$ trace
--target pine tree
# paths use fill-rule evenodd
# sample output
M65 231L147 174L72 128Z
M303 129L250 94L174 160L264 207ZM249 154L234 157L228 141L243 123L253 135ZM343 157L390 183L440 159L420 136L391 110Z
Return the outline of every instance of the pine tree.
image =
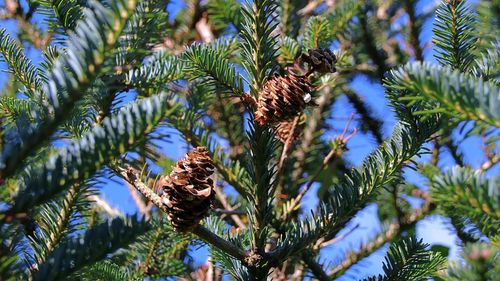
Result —
M0 8L0 56L5 79L0 96L0 280L164 280L170 276L185 280L331 280L343 276L358 280L500 280L500 190L498 140L500 124L500 1L443 0L438 6L422 10L420 1L353 1L256 0L251 2L231 0L183 0L183 9L175 13L169 0L5 0ZM354 247L339 262L330 263L323 254L356 231L355 215L375 204L382 230ZM443 217L457 239L463 258L460 262L448 261L447 248L432 246L416 235L418 222L435 215ZM382 87L397 121L390 135L383 130L386 119L376 115L354 84L359 77L368 78L370 85ZM101 187L113 183L129 193L136 205L136 214L127 215L114 208L100 195ZM359 153L351 142L362 134L377 147L358 166L349 161L349 154ZM482 139L484 162L477 167L464 157L465 139ZM364 259L388 245L379 275L358 269ZM356 111L339 129L330 119L343 99ZM192 255L203 245L209 245L209 258L204 267L195 268ZM421 38L425 23L433 21L433 44ZM177 162L171 152L176 146L171 142L182 142L186 150ZM407 178L409 169L425 180L425 185L416 186ZM309 194L320 202L309 212L304 206ZM364 274L352 276L353 269ZM427 55L433 49L435 60Z

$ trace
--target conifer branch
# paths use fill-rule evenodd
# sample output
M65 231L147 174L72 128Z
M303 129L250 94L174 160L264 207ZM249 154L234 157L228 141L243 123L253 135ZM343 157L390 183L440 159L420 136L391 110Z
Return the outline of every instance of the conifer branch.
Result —
M393 244L389 249L383 266L384 276L380 275L377 277L375 276L364 279L373 281L378 280L416 280L427 279L441 269L446 259L439 252L435 252L425 249L430 245L422 243L422 240L418 240L413 236L405 237Z
M249 220L252 225L252 235L250 236L251 252L255 255L259 256L258 261L264 253L268 237L270 233L269 225L272 220L274 206L272 200L276 190L277 184L275 179L276 165L273 158L277 143L273 133L268 126L259 124L252 115L249 124L248 134L249 148L249 158L247 170L251 180L248 185L253 203L249 208ZM258 0L242 8L243 20L241 36L242 63L250 79L250 92L253 97L257 98L265 83L275 70L277 54L277 39L278 35L274 35L274 31L278 24L276 20L277 2L273 0ZM262 263L257 266L248 268L254 279L262 279L267 278L270 264Z
M356 264L363 259L369 256L376 251L399 236L404 231L413 228L416 224L418 222L434 210L435 206L428 197L427 200L423 203L422 207L414 210L410 213L401 218L401 223L397 222L391 223L384 232L378 235L368 243L362 245L359 250L347 254L345 259L339 263L336 267L329 271L328 276L332 279L336 279L345 273L352 266Z
M169 99L165 93L149 98L143 99L124 108L116 114L103 121L103 125L95 127L81 138L50 156L46 164L41 167L34 165L27 168L14 204L8 212L22 212L48 200L52 196L64 190L73 184L77 183L98 171L103 165L107 164L117 156L124 153L139 143L132 141L140 139L152 132L158 124L177 110L177 105L168 110L164 104ZM126 120L136 119L134 124L125 128Z
M487 178L481 173L475 172L466 168L455 167L445 174L437 174L433 179L431 183L431 188L433 200L438 204L440 208L451 215L459 213L463 216L472 220L481 231L488 236L494 236L499 234L499 230L492 226L500 223L500 199L498 187L500 181L500 177Z
M207 9L209 16L209 22L213 24L216 29L221 29L227 27L228 23L232 24L237 31L241 31L241 20L242 22L241 8L240 4L235 0L212 0L207 2Z
M204 80L204 83L210 84L213 88L222 89L237 96L241 96L244 94L243 83L242 79L228 60L223 57L220 51L219 52L209 46L197 44L193 44L185 51L184 56L188 62L184 71L196 78L200 78Z
M322 164L316 172L307 183L304 187L295 198L294 198L289 206L287 206L287 212L283 214L283 219L284 221L288 220L293 212L294 212L304 196L308 191L312 185L327 166L333 159L339 159L343 152L349 139L353 137L356 133L356 130L348 136L345 135L352 119L352 115L350 120L347 124L345 129L342 135L334 142L334 146L323 160Z
M40 281L65 280L69 275L78 271L87 266L92 265L121 248L126 248L132 243L136 241L138 236L148 231L150 227L146 222L138 220L135 216L126 218L116 218L110 221L105 222L87 231L80 237L73 238L58 245L57 249L46 258L46 262L39 265L38 270L33 272L33 281ZM53 270L56 265L58 270Z
M360 16L361 9L363 4L363 2L355 0L345 0L338 3L335 3L333 11L327 15L327 17L331 30L329 31L331 40L338 39L342 36L349 31L350 24L356 16Z
M120 0L115 3L114 9L107 9L96 3L93 10L87 10L86 21L82 22L72 38L74 43L67 49L66 54L61 56L48 77L47 83L43 85L43 92L46 96L48 101L44 109L52 114L39 126L30 128L23 139L23 145L19 147L13 147L7 150L10 154L4 156L6 167L0 171L0 176L5 178L18 171L23 162L42 145L47 142L49 138L63 121L64 117L74 108L78 100L80 100L93 79L98 75L106 57L114 47L119 38L121 32L136 6L136 0ZM66 89L65 93L59 90Z
M217 235L200 225L198 225L192 232L200 238L211 245L216 247L224 252L246 264L248 261L249 254L244 251L233 244L223 239Z
M154 252L154 251L157 247L159 241L158 241L162 233L162 230L159 226L154 233L153 237L150 242L150 245L145 259L143 263L141 263L141 267L144 268L144 271L148 272L150 268L150 264L152 260Z
M241 10L243 17L242 30L240 33L242 40L241 46L242 50L242 57L244 61L243 65L251 79L251 91L253 96L257 98L257 94L262 87L274 68L277 55L277 36L272 34L272 32L278 24L276 20L275 12L278 6L275 0L259 0L253 2L252 7L245 7Z
M465 263L454 263L450 264L447 275L442 277L445 281L459 281L469 279L471 278L477 280L494 280L498 274L498 256L497 254L499 250L498 245L494 245L485 243L470 243L465 246L461 255Z
M131 167L126 168L116 167L117 171L121 176L124 179L140 192L143 196L153 203L159 209L168 214L168 209L159 195L140 180L140 171L137 170ZM227 241L200 225L197 225L195 229L191 232L200 238L210 244L215 246L224 252L244 262L248 255L241 249Z
M416 15L415 6L417 1L411 0L404 0L404 6L409 18L409 26L410 32L409 30L410 36L409 43L412 45L416 61L423 61L423 53L420 42L419 37L421 31L421 27L420 22Z
M433 31L435 35L434 42L438 48L436 58L443 65L448 65L453 69L457 69L463 72L467 72L472 65L475 57L474 53L476 37L475 36L475 19L466 1L460 0L452 0L448 1L444 1L436 11L436 18L435 27Z
M434 108L424 109L414 112L414 114L432 114L438 112L447 114L451 112L455 116L460 120L475 120L493 126L500 127L500 113L497 109L500 102L500 90L498 86L471 76L454 71L447 67L434 66L427 63L410 63L405 66L392 71L390 83L398 84L401 89L403 87L408 90L407 94L398 100L408 103L407 104L430 99L439 103Z
M141 181L141 176L139 171L131 167L124 168L117 166L115 171L126 181L131 185L147 199L151 202L158 208L167 214L168 211L165 205L163 204L162 199L157 193Z
M307 23L305 32L303 45L306 50L310 49L321 48L325 47L329 44L330 36L329 23L325 17L320 16L316 16L310 18Z
M18 79L26 88L30 97L34 98L35 94L41 90L41 81L38 73L39 69L35 66L32 63L26 56L23 51L22 47L17 44L7 33L6 29L0 28L0 52L8 65L10 70L17 80Z
M301 255L302 259L307 266L311 271L316 278L320 281L330 281L332 280L324 270L322 265L318 263L314 260L314 256L307 252L306 252Z
M123 82L127 87L148 88L155 88L174 80L178 79L186 64L178 57L164 52L156 52L150 56L147 62L136 68L130 70L124 74Z
M334 187L336 195L320 206L319 214L298 223L294 226L293 231L287 233L281 237L277 248L272 255L276 260L280 260L287 256L292 255L324 236L333 237L348 221L371 197L376 190L394 181L401 168L413 157L419 154L420 147L437 129L437 119L428 119L426 124L417 125L401 124L395 130L392 137L382 145L365 160L366 164L359 170L353 169L339 185ZM426 127L426 132L420 129Z
M293 166L292 177L291 181L296 185L299 186L303 177L308 156L314 146L314 142L317 137L317 132L322 129L324 123L326 118L325 113L331 104L334 96L330 94L330 89L325 89L322 95L316 101L318 105L313 110L305 128L300 147L293 151L292 155L295 161Z
M280 30L282 34L288 34L295 37L297 34L300 27L300 21L301 19L298 13L305 5L305 1L283 0L285 1L281 1L280 10L279 8L280 14Z
M368 23L368 10L366 3L362 13L360 14L359 19L361 27L364 44L366 51L373 62L377 67L377 74L379 79L383 80L385 73L389 68L385 61L386 58L384 56L375 44L375 40L372 32Z
M43 0L38 2L41 6L39 8L43 14L50 14L50 19L48 22L50 33L55 32L61 34L66 34L72 31L76 28L78 21L81 20L84 15L83 12L83 8L78 1L74 0Z
M38 265L44 263L46 258L56 247L61 240L69 223L74 211L74 205L77 199L79 194L77 189L77 185L69 188L62 202L61 210L57 210L58 214L57 218L53 225L45 225L45 229L47 237L43 241L43 251L39 251L36 257ZM42 215L46 215L44 212Z

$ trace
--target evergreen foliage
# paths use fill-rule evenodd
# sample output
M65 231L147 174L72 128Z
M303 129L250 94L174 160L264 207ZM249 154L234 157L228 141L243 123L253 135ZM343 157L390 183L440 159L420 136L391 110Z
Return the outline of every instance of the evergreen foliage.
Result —
M466 1L456 0L458 1L449 1L440 6L436 11L436 23L433 31L435 34L435 43L438 48L438 54L436 57L441 64L445 64L450 66L454 69L458 69L462 72L466 72L469 68L474 60L475 42L477 40L475 36L475 19Z
M401 240L392 245L388 251L383 267L385 275L381 276L368 278L367 280L427 280L429 275L431 275L442 266L446 259L439 253L432 252L425 249L428 245L423 244L422 242L413 237L409 237Z
M436 7L421 9L423 1L365 1L185 0L181 4L166 0L35 0L29 1L7 0L0 7L0 60L3 73L0 97L0 280L190 280L332 280L341 276L358 280L499 280L500 214L499 169L500 85L500 3L496 0L444 0ZM432 215L442 216L457 241L463 260L447 259L448 249L416 237L421 221ZM367 237L340 260L329 258L352 233L367 234L354 223L371 206L377 206L376 214L382 230ZM198 196L214 199L206 219L181 233L172 226L166 212L184 210L179 223L203 216L192 199ZM395 126L388 132L389 119L372 109L374 91L359 89L359 80L374 89L383 88L386 102L395 115ZM106 185L128 194L136 206L122 214L122 205L111 197L112 207L102 194ZM376 260L374 253L388 246L378 273L360 271L366 257ZM261 121L255 115L271 108L288 112L291 119ZM469 139L481 140L481 164L471 161ZM429 50L430 43L422 35L430 18L433 22L435 60ZM175 162L194 147L203 147L203 162L193 153L187 162ZM209 259L201 266L195 265L202 246L209 246ZM374 145L360 164L360 146ZM175 200L168 200L166 188L177 189ZM268 107L261 104L270 92L274 95ZM285 138L280 122L290 125ZM15 28L4 28L5 19L15 24ZM412 173L424 178L415 185ZM209 186L202 195L197 185ZM354 111L353 116L339 116L344 112ZM169 183L177 174L175 186Z

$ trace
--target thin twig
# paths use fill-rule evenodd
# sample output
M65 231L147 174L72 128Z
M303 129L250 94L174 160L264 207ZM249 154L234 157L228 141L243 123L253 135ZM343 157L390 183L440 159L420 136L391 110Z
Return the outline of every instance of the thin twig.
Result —
M354 232L359 226L361 225L357 224L347 232L339 236L327 241L324 241L324 238L319 239L316 243L314 247L314 248L319 250L319 249L330 246L344 239Z
M307 126L306 126L299 149L298 149L293 152L293 156L295 160L294 167L292 174L292 182L297 182L301 179L303 174L308 152L309 152L314 141L316 133L320 129L324 119L322 112L326 110L331 103L332 95L330 95L329 88L327 88L324 93L316 101L318 105L313 111L311 115L308 118Z
M215 37L208 22L208 17L206 13L203 13L201 17L197 23L195 25L196 30L204 42L207 43L213 41Z
M485 172L488 170L500 161L500 154L498 153L495 154L492 147L488 145L488 141L486 137L487 136L482 136L482 143L483 141L482 149L486 155L487 161L482 164L479 169L481 172Z
M368 243L363 245L358 251L347 254L347 257L340 263L328 273L331 279L334 279L340 276L348 269L353 265L377 250L388 242L392 241L400 232L400 228L398 223L394 223L389 226L387 230Z
M291 214L297 207L304 196L322 172L328 165L334 156L338 156L345 147L346 144L357 132L356 128L349 136L345 136L352 120L353 115L352 114L341 136L339 137L335 146L328 154L324 159L320 167L313 176L307 183L303 189L296 197L291 203L287 211L283 217L284 220L288 220Z
M316 0L314 1L310 1L304 8L300 9L297 13L301 16L306 16L312 14L316 8L324 2L324 0Z
M450 134L452 133L447 130L445 130L445 134L448 135L447 137L445 137L442 141L443 144L448 148L451 155L455 161L457 165L462 166L464 166L464 163L462 159L462 154L458 152L458 147L454 144L449 136Z
M284 144L281 156L278 165L278 171L277 176L278 178L281 174L283 170L284 162L288 156L288 151L291 146L292 140L294 139L294 135L298 121L300 116L296 116L293 121L291 130Z
M123 215L120 210L111 206L106 200L97 195L92 195L87 198L92 201L93 201L96 206L100 209L106 213L111 217L117 217Z
M162 198L144 183L140 179L140 171L137 170L131 167L126 168L118 167L117 166L116 170L122 177L125 180L130 184L146 198L150 201L157 207L163 211L168 212L165 204L162 203Z
M215 187L216 197L219 201L223 207L225 209L216 209L215 211L222 214L228 214L237 226L242 230L246 228L246 226L239 217L238 215L245 214L244 212L234 210L232 206L227 201L226 197L223 193L219 188Z
M434 140L434 145L431 156L431 160L430 163L435 166L437 167L439 159L440 153L441 144L440 144L438 140L436 140L435 142Z
M225 215L246 215L247 213L241 210L237 210L225 209L217 208L213 210L214 212Z
M383 136L381 130L383 123L382 121L372 116L369 112L365 102L356 92L346 86L343 91L345 95L350 102L361 117L361 119L375 138L379 144L383 142Z
M140 214L142 214L146 220L150 220L149 219L151 215L150 213L152 205L153 204L145 204L145 203L141 197L139 192L129 183L127 181L127 187L132 198Z
M490 158L485 162L481 165L480 170L480 171L484 172L488 170L492 167L499 162L500 162L500 154L495 154L494 156Z
M396 217L398 221L399 224L401 224L404 214L398 203L398 186L394 184L393 186L392 184L393 189L391 191L391 199L393 207L396 213Z

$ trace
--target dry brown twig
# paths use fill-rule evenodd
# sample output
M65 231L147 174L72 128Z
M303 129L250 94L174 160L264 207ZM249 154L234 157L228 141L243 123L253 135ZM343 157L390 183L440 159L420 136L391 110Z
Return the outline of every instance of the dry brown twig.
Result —
M341 241L347 237L351 234L357 229L358 229L360 225L358 224L357 224L347 232L339 236L327 241L325 241L324 237L319 239L318 240L315 244L313 248L313 249L318 250L322 249L322 248L330 246L336 243Z
M298 11L298 14L302 16L305 16L313 14L315 9L319 7L323 2L326 2L327 6L334 8L335 8L335 1L333 0L317 0L315 1L310 1L305 7Z
M111 217L117 217L123 215L120 210L111 206L106 200L101 197L97 195L90 195L88 199L94 202L94 203L98 208L106 213Z
M207 43L213 41L215 37L209 24L208 23L208 17L207 13L203 13L202 17L200 19L195 25L195 27L198 33L204 42Z
M153 204L150 203L152 202L145 203L140 194L131 184L127 182L126 184L130 194L140 214L144 216L146 220L150 220L149 219L151 215L151 211Z
M234 213L229 213L234 210L238 207L231 206L227 200L227 199L224 193L217 187L215 187L216 197L223 207L224 208L223 210L224 212L228 211L227 213L237 226L242 230L246 228L246 226L240 218L238 214L233 212Z
M499 162L500 162L500 153L494 153L494 147L488 145L488 141L486 137L482 136L482 149L487 159L480 167L479 169L481 172L485 172L491 168Z
M153 190L140 180L140 176L141 172L131 167L124 168L122 167L117 167L116 172L129 184L133 187L152 203L164 212L168 212L166 208L162 201L161 197Z
M307 183L300 193L298 194L296 198L292 200L290 205L286 213L284 213L283 218L284 220L288 220L293 212L299 205L302 199L319 176L323 170L327 167L331 160L341 152L345 148L346 144L353 136L357 134L357 129L354 129L353 132L348 135L346 135L352 121L354 114L352 114L346 125L343 132L339 137L335 146L328 154L324 159L320 167L310 180Z
M282 172L284 167L283 166L285 160L287 159L289 150L291 147L291 145L297 125L300 116L298 116L294 118L292 128L287 138L283 147L282 153L278 164L278 171L277 176L281 175Z
M483 173L484 172L488 170L492 167L499 162L500 162L500 154L496 154L488 158L488 160L481 165L480 169Z

